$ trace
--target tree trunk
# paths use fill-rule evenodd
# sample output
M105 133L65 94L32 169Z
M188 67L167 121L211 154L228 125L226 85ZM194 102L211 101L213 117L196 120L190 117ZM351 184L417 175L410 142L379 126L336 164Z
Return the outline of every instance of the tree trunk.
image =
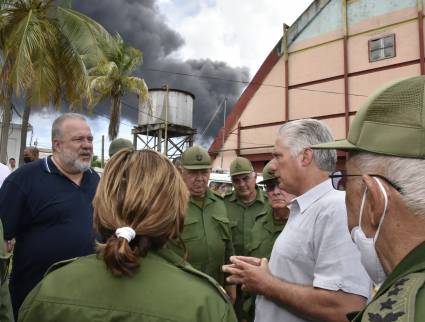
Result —
M24 149L26 148L27 134L29 121L29 117L31 112L31 99L28 93L27 92L25 103L25 107L23 113L22 119L21 134L20 146L19 159L19 166L23 165L24 164L23 160L24 154Z
M7 164L7 150L9 134L10 123L12 119L12 102L11 104L12 89L9 87L7 90L7 96L5 100L5 104L3 107L3 113L1 133L0 146L0 162Z
M117 136L119 132L120 121L121 111L121 98L119 95L116 95L112 96L112 103L110 113L110 120L108 132L110 141L114 140Z

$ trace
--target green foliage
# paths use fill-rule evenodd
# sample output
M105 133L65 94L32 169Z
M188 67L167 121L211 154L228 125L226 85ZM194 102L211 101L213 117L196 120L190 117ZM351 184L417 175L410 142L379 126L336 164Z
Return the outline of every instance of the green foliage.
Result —
M141 78L131 76L134 71L142 62L142 55L141 51L126 44L118 33L114 38L102 38L99 42L99 47L102 52L102 56L99 62L88 70L90 89L89 108L91 109L104 98L108 97L111 99L110 118L110 122L108 132L110 141L117 137L119 128L121 111L121 97L127 92L135 93L139 99L139 108L148 97L148 89L145 81Z
M0 0L0 67L0 103L11 102L11 96L25 96L26 104L24 114L28 118L32 107L36 105L42 106L51 104L59 108L63 98L69 103L71 108L82 107L84 102L89 96L89 86L87 70L84 61L84 56L90 56L93 60L100 59L98 45L99 38L111 38L102 26L90 18L70 9L68 1L62 2L66 5L62 7L52 0ZM24 148L28 120L23 120L22 133Z
M99 156L93 155L93 158L91 163L91 167L96 167L101 168L101 162L98 157Z

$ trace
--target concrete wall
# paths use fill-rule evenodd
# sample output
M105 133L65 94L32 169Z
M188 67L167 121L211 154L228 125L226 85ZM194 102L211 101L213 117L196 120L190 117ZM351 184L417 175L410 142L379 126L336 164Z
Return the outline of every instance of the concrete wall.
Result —
M7 161L11 158L15 158L17 165L19 161L20 142L21 138L21 126L22 125L18 124L11 123L9 129L9 133L7 149ZM2 127L2 123L0 123L0 132Z

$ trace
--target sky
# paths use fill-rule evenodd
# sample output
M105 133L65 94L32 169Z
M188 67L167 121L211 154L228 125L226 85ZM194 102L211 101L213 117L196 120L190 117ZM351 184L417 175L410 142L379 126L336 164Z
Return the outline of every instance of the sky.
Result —
M144 78L149 88L157 88L167 83L170 87L191 92L195 95L193 125L201 133L208 123L216 110L226 97L229 111L282 35L282 23L291 25L302 12L311 4L312 0L282 1L270 0L102 0L97 1L73 0L73 7L101 23L112 34L119 33L127 43L143 51L143 65L135 72L136 76ZM31 115L30 122L34 128L27 138L37 142L39 147L50 147L50 129L53 119L60 113L48 107L36 109ZM88 116L88 121L94 135L94 154L99 156L101 152L101 136L105 134L106 152L109 145L107 137L109 102L105 101L95 109L94 114ZM128 94L124 99L119 137L124 137L132 140L131 130L137 123L137 99ZM195 138L196 142L207 148L222 125L223 114L219 113L206 134ZM14 121L20 123L19 116L15 115Z

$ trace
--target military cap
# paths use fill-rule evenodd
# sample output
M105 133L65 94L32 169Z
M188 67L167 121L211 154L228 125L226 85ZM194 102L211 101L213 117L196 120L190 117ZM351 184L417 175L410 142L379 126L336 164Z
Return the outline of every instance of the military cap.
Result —
M230 176L238 175L243 174L248 174L254 171L253 167L250 161L247 159L243 157L238 157L232 161L230 165Z
M191 170L211 169L211 158L206 150L199 146L194 146L184 151L181 158L181 166L186 169Z
M341 140L333 142L314 145L310 148L317 149L336 149L348 151L362 151L385 155L412 158L425 158L425 76L418 76L403 79L390 83L379 89L367 99L358 111L352 123L346 140Z
M273 173L270 169L271 161L269 161L266 165L263 170L263 180L259 182L258 183L258 184L262 184L266 183L266 182L277 178L277 177L274 172Z
M129 140L121 138L116 138L118 139L113 140L110 145L109 148L109 155L111 158L114 154L123 149L134 149L132 142Z

